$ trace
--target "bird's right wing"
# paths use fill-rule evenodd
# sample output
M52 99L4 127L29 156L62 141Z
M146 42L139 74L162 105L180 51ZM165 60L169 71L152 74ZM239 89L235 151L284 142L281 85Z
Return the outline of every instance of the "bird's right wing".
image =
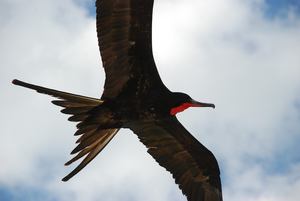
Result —
M172 174L175 181L178 184L184 195L186 195L189 201L222 201L222 194L219 168L216 160L213 154L188 132L180 123L175 116L173 116L163 120L143 122L137 122L127 125L133 132L137 134L141 142L146 145L148 151L159 164L164 167Z
M152 49L152 20L153 0L96 0L96 12L97 32L98 40L103 66L105 70L106 76L103 95L102 95L101 99L105 100L110 99L114 99L120 92L125 91L135 93L138 88L143 89L146 84L157 88L165 88L160 78L153 58Z

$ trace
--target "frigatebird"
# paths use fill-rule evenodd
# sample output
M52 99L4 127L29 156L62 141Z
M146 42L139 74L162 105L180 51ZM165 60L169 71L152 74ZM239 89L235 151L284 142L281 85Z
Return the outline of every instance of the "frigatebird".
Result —
M96 0L96 17L98 41L101 56L106 76L103 93L100 99L92 98L59 91L23 82L15 79L12 83L61 99L52 101L53 104L63 107L61 113L73 115L67 120L78 122L75 135L82 135L77 141L78 145L70 154L79 153L64 165L69 165L84 156L82 162L69 174L62 181L67 181L81 170L99 154L104 147L108 144L121 128L129 128L137 135L139 139L148 149L148 153L162 166L171 173L182 192L191 201L222 201L222 196L219 166L213 154L186 130L176 118L176 114L190 107L215 107L214 104L198 102L186 94L177 92L171 92L163 83L157 71L152 52L152 20L153 0Z

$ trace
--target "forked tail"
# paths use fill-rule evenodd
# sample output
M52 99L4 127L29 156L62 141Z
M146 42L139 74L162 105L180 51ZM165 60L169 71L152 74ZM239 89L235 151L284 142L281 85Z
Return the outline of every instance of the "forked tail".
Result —
M107 122L110 121L108 111L104 110L102 111L97 110L97 113L91 112L93 108L100 106L104 101L102 100L73 94L51 89L35 85L23 82L16 79L12 81L13 84L36 90L37 92L53 96L62 100L55 100L51 102L54 104L65 108L61 112L63 113L73 115L67 120L72 121L81 122L76 125L78 129L74 135L82 135L77 141L78 145L71 153L72 154L78 153L75 157L66 163L65 165L69 165L83 156L87 155L84 159L72 172L62 179L63 181L67 181L76 174L87 165L90 161L94 159L116 134L120 128L102 129L101 126Z

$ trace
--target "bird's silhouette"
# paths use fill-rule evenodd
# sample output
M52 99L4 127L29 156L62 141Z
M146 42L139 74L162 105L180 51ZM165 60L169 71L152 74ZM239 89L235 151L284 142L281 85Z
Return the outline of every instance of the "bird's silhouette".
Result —
M96 0L96 7L97 33L101 56L106 76L103 95L100 99L86 97L37 86L17 80L13 80L13 84L33 89L38 92L50 95L60 99L51 102L64 108L60 112L72 115L68 120L78 122L75 135L81 135L77 141L78 145L70 154L78 154L65 165L68 165L85 156L81 163L68 175L62 181L67 181L76 174L98 155L104 147L108 144L121 128L130 128L148 149L148 153L162 166L171 173L182 192L191 201L222 201L222 196L219 167L214 155L186 130L177 119L175 114L191 107L216 107L212 104L197 102L184 93L172 92L164 85L158 73L152 54L152 20L153 0Z

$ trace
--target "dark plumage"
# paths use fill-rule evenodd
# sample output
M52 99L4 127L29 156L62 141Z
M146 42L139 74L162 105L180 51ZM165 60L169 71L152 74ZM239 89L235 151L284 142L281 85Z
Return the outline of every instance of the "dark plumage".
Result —
M221 201L222 197L219 167L213 154L207 149L184 128L174 115L190 107L215 107L211 104L196 102L187 95L182 93L173 93L163 84L156 68L152 53L151 33L153 0L98 0L96 4L97 10L97 29L99 46L106 77L103 94L100 100L54 90L30 84L13 79L14 84L33 89L38 92L54 96L60 99L51 102L64 108L60 112L72 115L68 120L78 122L75 135L81 135L77 141L78 145L71 153L78 154L65 165L69 165L85 155L83 161L62 181L67 181L83 168L103 149L121 128L130 128L148 149L148 153L162 166L166 168L173 176L179 187L190 201Z

